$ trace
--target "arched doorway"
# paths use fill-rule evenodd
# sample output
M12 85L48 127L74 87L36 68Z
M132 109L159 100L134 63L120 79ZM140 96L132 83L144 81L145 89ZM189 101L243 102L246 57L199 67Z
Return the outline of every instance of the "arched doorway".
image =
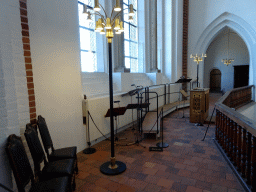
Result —
M256 35L255 31L252 27L251 25L241 18L240 17L233 14L232 13L224 12L218 17L209 24L198 38L198 40L195 45L194 53L205 53L207 50L210 44L219 33L222 32L223 28L228 27L238 34L244 42L247 47L249 55L249 85L255 84L255 82L254 78L255 74L253 68L253 63L255 63L256 58L255 56L256 50L254 45L256 41ZM204 80L202 83L203 87L207 87L210 85L205 84L209 78L209 77L205 79L204 78L205 75L204 70L205 65L199 65L199 71L201 71L199 74L199 79ZM222 79L224 79L224 74L227 74L222 71L223 74ZM222 82L222 83L224 87L223 80ZM233 89L233 86L230 88ZM233 83L233 79L232 77L232 81Z
M213 92L221 92L221 71L218 69L212 69L210 73L210 91Z

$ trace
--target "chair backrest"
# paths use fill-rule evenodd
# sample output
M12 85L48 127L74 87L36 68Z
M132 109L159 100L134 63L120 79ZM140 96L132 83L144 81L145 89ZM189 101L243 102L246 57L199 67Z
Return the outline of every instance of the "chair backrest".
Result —
M49 157L49 149L50 147L52 151L53 149L54 151L53 144L49 131L49 130L46 123L45 119L40 115L38 117L37 123L39 130L42 140L44 147L48 157Z
M30 179L34 184L34 177L33 172L26 153L24 146L22 142L21 138L13 134L8 137L8 141L6 149L7 154L9 158L9 162L10 162L19 192L25 192L25 186L29 183Z
M34 163L35 170L35 174L37 177L39 173L40 175L41 170L40 165L44 160L45 165L47 162L45 156L44 151L43 149L40 141L38 135L36 128L36 127L29 123L29 124L26 125L26 129L24 134L28 145L30 150L31 155Z

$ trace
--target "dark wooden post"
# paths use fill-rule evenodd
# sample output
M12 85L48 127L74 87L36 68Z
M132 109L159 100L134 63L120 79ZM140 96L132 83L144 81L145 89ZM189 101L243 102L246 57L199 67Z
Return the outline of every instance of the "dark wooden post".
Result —
M230 144L230 136L231 138L230 131L230 118L226 117L226 142L227 152L227 156L230 157L231 156L230 149L231 145Z
M227 140L226 142L227 136L227 119L226 115L223 115L223 147L225 152L227 153Z
M245 178L246 176L246 166L247 152L246 154L247 150L247 133L246 129L242 128L242 133L243 131L242 138L242 177Z
M223 113L219 113L221 114L220 117L221 118L220 121L221 119L220 126L220 143L223 149L224 145L224 137L223 139L224 136L223 131L224 121L224 117Z
M219 141L219 123L220 117L218 116L220 116L219 112L220 114L219 110L216 110L216 123L215 136L216 141L220 142Z
M237 142L238 146L237 144L238 150L237 159L237 163L238 171L241 172L241 160L242 146L242 129L240 125L238 125L238 144Z
M229 135L230 139L230 155L231 161L233 161L233 157L234 147L234 128L233 124L234 126L233 120L230 119L229 123L230 127L230 137Z
M252 191L256 191L256 138L254 135L253 138L253 145L252 160Z
M234 122L234 150L233 161L235 166L237 166L237 151L238 147L237 149L238 141L237 143L238 136L237 123Z
M248 133L248 137L247 150L247 174L246 172L247 178L247 184L249 184L250 186L251 182L251 171L252 161L251 163L252 157L252 135L249 131Z

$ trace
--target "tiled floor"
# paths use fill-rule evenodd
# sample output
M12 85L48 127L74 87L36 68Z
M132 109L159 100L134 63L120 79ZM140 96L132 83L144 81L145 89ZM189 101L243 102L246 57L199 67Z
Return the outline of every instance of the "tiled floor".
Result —
M140 143L147 148L135 145L127 146L115 145L116 159L125 163L127 167L125 172L116 176L106 176L100 172L100 166L105 162L110 160L110 141L103 141L94 146L98 152L90 155L86 155L81 152L78 154L79 166L79 173L76 179L77 187L77 191L95 191L99 192L104 191L115 191L122 192L142 191L163 192L167 191L178 192L231 192L244 191L212 140L214 134L215 126L211 125L205 141L201 141L207 127L206 123L203 127L197 127L192 123L189 122L189 107L185 111L186 118L182 118L181 111L179 115L175 112L169 115L164 118L164 142L168 143L169 147L165 148L163 152L150 152L148 147L153 146L160 141L153 138L147 138ZM210 96L210 115L214 107L214 104L220 95L212 94ZM132 130L128 129L119 135L126 136L130 141L134 140L134 134ZM122 141L123 145L129 141Z

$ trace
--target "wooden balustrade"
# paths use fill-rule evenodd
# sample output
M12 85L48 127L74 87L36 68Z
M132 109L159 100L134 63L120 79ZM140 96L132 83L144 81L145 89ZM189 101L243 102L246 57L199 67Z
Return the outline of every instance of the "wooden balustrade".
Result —
M252 188L254 190L256 190L256 181L255 183L256 179L256 138L254 135L253 137L253 141L252 156L252 174L251 178Z
M252 86L245 86L247 87L238 88L231 91L233 92L230 92L229 96L224 100L223 104L231 108L235 108L239 106L243 105L251 101L252 90Z
M216 104L216 123L215 138L216 142L223 150L226 154L226 156L236 169L239 174L247 184L252 191L256 191L256 121L255 121L244 116L233 109L248 103L252 101L252 89L254 89L254 86L249 86L240 88L227 92Z

